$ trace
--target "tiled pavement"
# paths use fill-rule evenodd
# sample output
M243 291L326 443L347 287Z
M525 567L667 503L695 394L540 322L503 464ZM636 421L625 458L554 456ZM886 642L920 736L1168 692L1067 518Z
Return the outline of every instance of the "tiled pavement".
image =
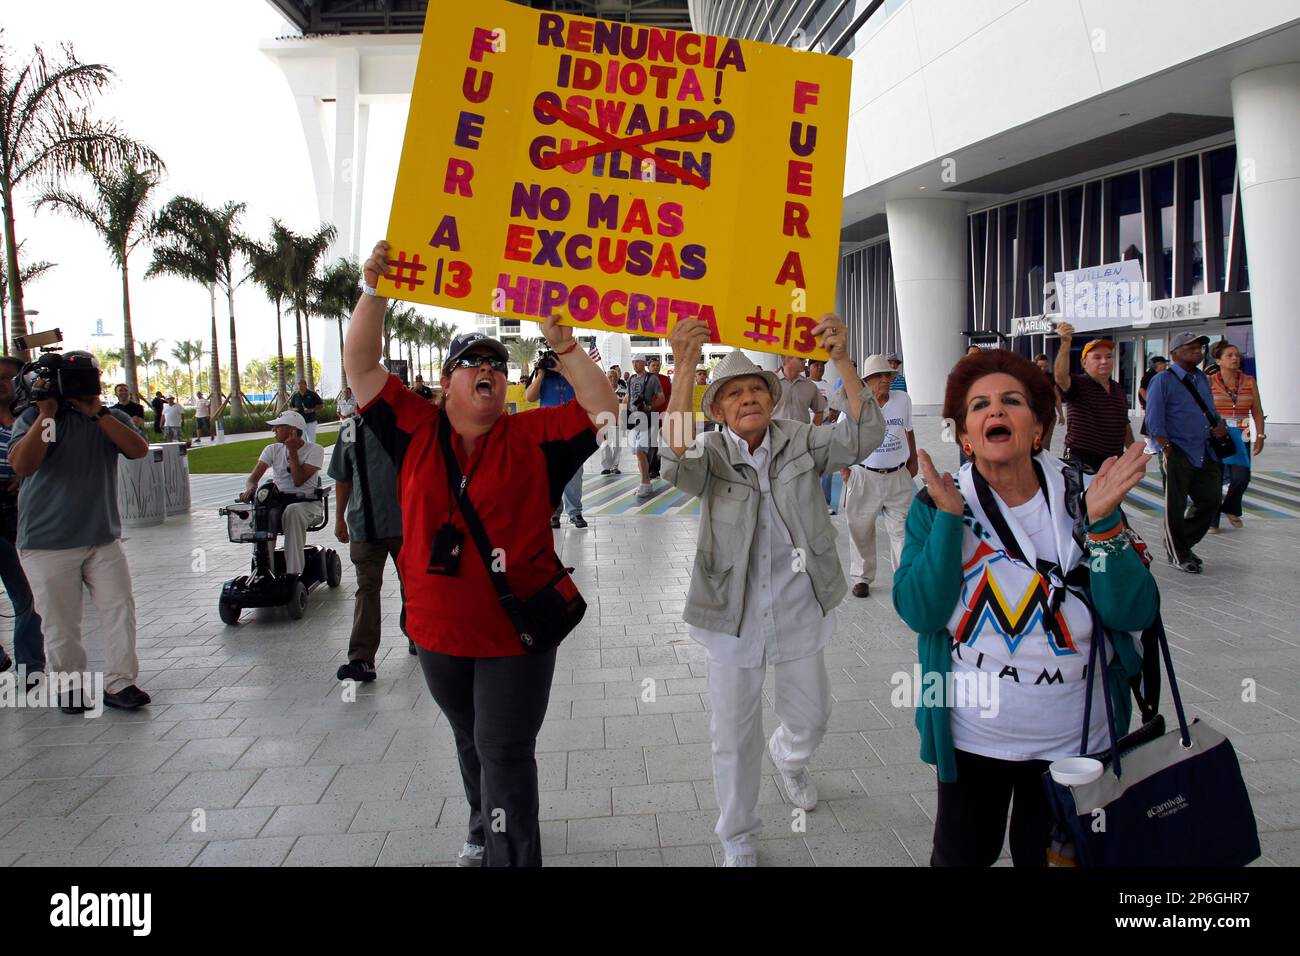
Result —
M305 619L292 623L276 612L245 613L244 624L228 629L215 614L220 581L243 570L248 548L228 543L214 506L197 506L192 516L131 533L127 541L138 605L142 683L156 698L148 711L87 719L46 711L0 709L0 865L304 865L447 864L462 840L466 814L451 738L396 630L398 603L395 579L385 588L386 632L378 679L346 703L332 673L345 658L353 580L347 561L342 588L314 592ZM593 511L590 529L559 531L557 540L591 605L587 619L560 650L552 700L538 746L546 865L709 865L717 862L702 652L687 639L680 617L692 558L696 518L674 515L602 516ZM1296 589L1297 543L1293 521L1251 517L1245 529L1210 538L1199 548L1210 572L1196 579L1156 565L1184 698L1194 713L1225 731L1239 748L1268 863L1300 865L1300 597ZM823 801L798 834L770 764L762 784L760 863L776 865L925 865L934 807L934 775L918 758L911 711L891 708L889 677L915 661L915 640L890 607L887 581L866 600L847 599L827 658L835 701L830 730L812 765ZM1295 473L1300 452L1277 449L1267 467ZM1134 523L1153 544L1161 539L1151 514L1137 508ZM1256 702L1241 701L1245 679L1257 682ZM917 421L923 444L933 436L934 420ZM847 534L839 517L841 556L847 561ZM587 489L594 495L605 480L593 475Z

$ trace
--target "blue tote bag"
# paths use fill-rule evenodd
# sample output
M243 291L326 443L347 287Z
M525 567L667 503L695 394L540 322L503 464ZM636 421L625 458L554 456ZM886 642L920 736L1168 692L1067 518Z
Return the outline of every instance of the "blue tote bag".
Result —
M1106 765L1101 778L1081 786L1060 785L1046 772L1043 777L1057 832L1071 837L1076 865L1094 867L1237 867L1257 859L1261 852L1254 814L1234 749L1227 738L1197 719L1187 722L1175 677L1163 624L1157 620L1155 628L1178 720L1178 728L1165 734L1160 716L1122 741L1117 741L1111 696L1103 691L1111 743L1110 754L1096 755ZM1102 641L1110 637L1093 609L1094 636L1090 656L1081 753L1086 753L1094 677L1106 668Z

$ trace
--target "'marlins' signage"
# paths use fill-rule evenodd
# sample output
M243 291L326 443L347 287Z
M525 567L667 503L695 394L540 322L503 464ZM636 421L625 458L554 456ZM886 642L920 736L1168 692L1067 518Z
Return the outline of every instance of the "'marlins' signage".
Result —
M1100 317L1082 322L1062 316L1059 312L1035 316L1019 317L1012 320L1010 335L1051 334L1060 321L1071 321L1077 332L1088 332L1103 329L1143 328L1147 326L1209 320L1213 319L1249 317L1252 313L1249 292L1220 292L1158 300L1148 300L1142 313L1135 317Z

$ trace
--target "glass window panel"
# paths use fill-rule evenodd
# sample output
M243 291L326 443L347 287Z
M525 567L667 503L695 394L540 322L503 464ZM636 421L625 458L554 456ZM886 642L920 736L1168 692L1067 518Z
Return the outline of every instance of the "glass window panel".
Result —
M1078 258L1083 205L1083 186L1068 189L1066 193L1067 201L1066 242L1064 272L1079 268Z
M1191 243L1190 254L1190 273L1185 284L1186 294L1199 295L1205 291L1204 270L1204 232L1202 218L1202 205L1199 162L1196 155L1183 160L1187 186L1186 194L1191 218L1188 231Z
M1101 244L1102 198L1101 182L1087 183L1085 190L1085 210L1087 217L1087 226L1085 232L1085 243L1083 251L1083 266L1087 267L1101 264Z
M1174 229L1174 172L1173 163L1165 163L1151 169L1152 198L1157 216L1158 245L1159 251L1148 264L1147 277L1152 289L1152 296L1156 299L1168 298L1171 294Z
M1136 170L1113 178L1111 185L1112 195L1111 221L1107 225L1108 229L1114 229L1117 236L1117 247L1121 261L1134 258L1141 260L1143 243L1142 228L1140 176Z
M1232 218L1233 188L1235 165L1235 146L1229 146L1209 154L1207 158L1209 167L1211 195L1208 200L1215 204L1212 226L1215 234L1210 237L1210 241L1217 242L1221 251L1218 264L1218 289L1225 289L1226 270L1229 253L1229 234Z
M1024 240L1020 245L1022 266L1026 271L1027 302L1021 304L1024 315L1040 315L1043 309L1044 263L1044 198L1040 196L1026 201L1026 219L1023 230Z
M1012 316L1017 247L1017 207L1013 204L1001 207L1002 231L998 273L1000 278L1000 293L996 321L989 323L989 329L1001 329L1008 328Z

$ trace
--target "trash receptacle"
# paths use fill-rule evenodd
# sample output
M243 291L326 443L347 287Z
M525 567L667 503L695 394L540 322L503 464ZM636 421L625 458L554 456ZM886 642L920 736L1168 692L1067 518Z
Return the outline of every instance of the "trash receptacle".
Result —
M165 510L166 516L189 513L191 504L187 447L184 443L172 442L162 444L165 488Z
M138 459L119 458L117 472L117 498L122 527L141 527L159 524L165 520L167 503L165 481L164 448L160 445L150 445L148 455Z

